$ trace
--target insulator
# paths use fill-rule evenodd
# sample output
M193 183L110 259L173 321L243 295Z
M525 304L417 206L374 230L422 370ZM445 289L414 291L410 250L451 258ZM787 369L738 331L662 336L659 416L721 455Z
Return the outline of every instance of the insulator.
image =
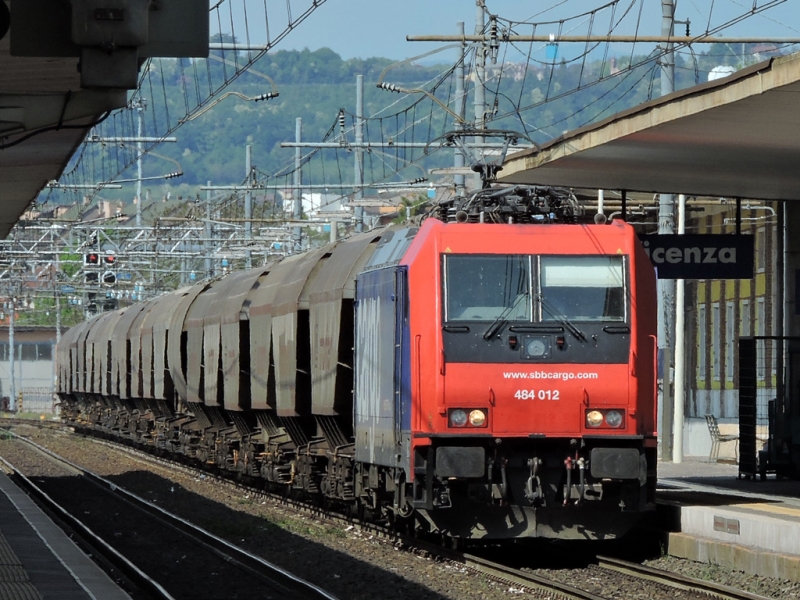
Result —
M253 100L256 102L264 100L269 100L271 99L279 96L279 92L269 92L255 97Z
M498 32L498 27L496 18L493 15L491 18L489 52L492 64L496 64L499 51Z

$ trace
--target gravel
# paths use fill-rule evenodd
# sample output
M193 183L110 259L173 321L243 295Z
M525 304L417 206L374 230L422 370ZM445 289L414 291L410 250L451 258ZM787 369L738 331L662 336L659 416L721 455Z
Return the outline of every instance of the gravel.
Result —
M197 477L144 461L81 437L30 427L17 428L17 432L29 436L53 451L184 518L332 592L344 600L422 599L427 600L489 600L532 595L516 586L497 582L456 564L403 550L358 529L301 514L274 500L266 500L227 486L221 486L211 477ZM662 556L646 565L720 583L776 599L800 600L800 584L750 575L705 564ZM585 569L535 569L541 576L560 579L576 587L591 589L608 598L635 598L627 592L615 592L612 581L604 579L603 570L591 565ZM5 455L10 442L0 440L0 455ZM643 592L642 600L654 600L650 592ZM668 597L675 599L684 598L673 591ZM536 558L532 555L530 567L534 569Z
M752 575L737 571L722 568L712 564L702 563L666 556L647 562L646 565L654 568L676 572L691 577L703 580L722 583L728 586L778 600L800 600L800 583L791 581Z
M492 600L520 596L519 590L447 562L403 551L369 534L299 514L275 501L257 500L249 494L220 485L212 478L195 477L143 461L80 437L26 427L17 433L26 435L60 455L259 556L318 585L345 600L421 599L428 600ZM50 461L41 456L41 476L57 476ZM0 454L10 460L14 441L0 441Z

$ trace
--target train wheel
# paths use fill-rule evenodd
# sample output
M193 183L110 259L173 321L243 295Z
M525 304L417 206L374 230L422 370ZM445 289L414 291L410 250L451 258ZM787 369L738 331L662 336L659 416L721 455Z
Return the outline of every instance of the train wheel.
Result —
M440 545L444 548L455 551L459 551L463 548L464 544L464 539L450 536L447 532L440 532Z
M365 520L365 515L366 511L365 506L362 502L357 501L354 506L354 513L352 517L362 522Z

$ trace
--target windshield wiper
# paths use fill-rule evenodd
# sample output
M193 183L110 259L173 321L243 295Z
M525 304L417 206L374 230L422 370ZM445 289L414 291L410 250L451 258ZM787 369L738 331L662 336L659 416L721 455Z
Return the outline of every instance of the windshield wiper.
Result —
M514 302L503 310L484 333L482 337L486 340L491 339L508 321L508 316L518 305L523 298L527 298L529 294L526 291L526 293L518 295Z
M584 333L573 323L565 316L559 314L555 311L553 306L548 303L540 293L537 298L541 303L542 307L548 314L552 318L567 329L574 337L580 341L585 342L587 341Z

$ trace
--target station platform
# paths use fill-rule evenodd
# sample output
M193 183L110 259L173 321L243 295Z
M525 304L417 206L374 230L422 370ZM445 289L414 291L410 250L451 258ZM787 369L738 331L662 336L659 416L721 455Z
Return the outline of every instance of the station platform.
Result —
M688 458L682 463L658 462L659 478L657 495L660 522L665 530L667 550L670 555L765 576L800 582L800 481L769 478L765 481L739 479L737 464L710 463L705 459Z
M103 571L19 488L4 473L0 473L0 598L12 600L131 600L129 596Z

